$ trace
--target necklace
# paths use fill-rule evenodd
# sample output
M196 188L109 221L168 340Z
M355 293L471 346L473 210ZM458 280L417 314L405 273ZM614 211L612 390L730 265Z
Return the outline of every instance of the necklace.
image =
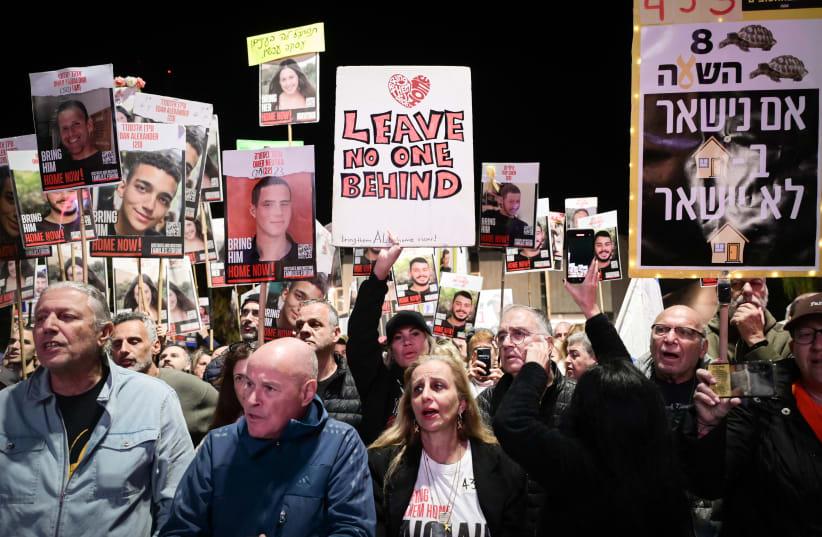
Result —
M451 536L451 519L453 512L453 508L459 481L462 459L464 454L460 457L457 463L457 467L450 486L446 493L446 510L438 513L437 520L442 525L447 535ZM437 505L441 505L435 484L434 476L429 463L430 458L423 449L423 461L428 479L429 485L433 498Z

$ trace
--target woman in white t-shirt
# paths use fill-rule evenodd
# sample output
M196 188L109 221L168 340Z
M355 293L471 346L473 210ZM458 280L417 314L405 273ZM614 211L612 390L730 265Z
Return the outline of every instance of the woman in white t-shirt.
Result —
M425 355L420 357L405 371L403 392L395 422L369 448L369 463L374 484L378 536L394 537L405 535L492 537L522 535L525 518L525 477L521 469L504 455L492 433L483 425L463 365L450 357Z

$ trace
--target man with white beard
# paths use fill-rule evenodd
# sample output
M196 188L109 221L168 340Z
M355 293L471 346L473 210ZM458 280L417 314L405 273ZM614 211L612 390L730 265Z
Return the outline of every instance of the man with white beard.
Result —
M767 310L768 290L765 278L750 278L746 279L733 279L731 283L732 293L729 309L728 356L729 363L738 363L762 360L775 361L787 357L790 353L789 344L791 340L789 332L783 330L771 313ZM708 324L708 354L715 358L719 358L719 313Z

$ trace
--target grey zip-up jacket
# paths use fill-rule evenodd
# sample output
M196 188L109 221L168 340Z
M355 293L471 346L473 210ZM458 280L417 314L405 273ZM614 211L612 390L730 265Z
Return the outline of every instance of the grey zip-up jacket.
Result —
M167 517L177 485L193 456L193 448L177 396L167 384L150 376L121 368L108 361L109 374L96 401L105 408L89 439L84 455L70 478L66 432L50 384L48 370L41 368L27 380L0 392L0 531L4 535L50 537L82 536L141 537L156 534Z

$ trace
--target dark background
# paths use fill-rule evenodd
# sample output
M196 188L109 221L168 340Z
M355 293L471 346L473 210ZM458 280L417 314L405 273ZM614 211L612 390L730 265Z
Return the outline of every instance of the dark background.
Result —
M473 96L475 181L479 183L481 162L540 162L540 197L550 197L553 210L560 210L565 197L599 196L599 211L619 210L619 228L625 236L628 224L630 97L632 2L623 0L591 4L554 2L537 7L512 3L464 5L461 10L436 4L347 4L321 11L310 4L252 6L248 4L180 7L111 3L104 14L101 7L73 16L65 6L52 13L44 6L5 19L4 82L0 88L4 108L0 137L33 133L28 73L112 62L115 76L142 76L150 93L212 103L220 119L222 149L234 149L236 138L287 139L287 127L258 127L258 67L248 67L245 37L324 21L326 51L320 55L320 123L293 126L293 137L315 147L316 163L317 217L325 225L331 216L335 71L339 65L450 65L471 67ZM772 279L770 309L781 319L786 303L783 285ZM682 284L671 280L663 281L663 293ZM306 15L288 15L301 10Z
M7 50L8 65L1 92L5 113L0 126L0 137L33 133L28 73L112 62L115 75L143 77L148 93L212 103L220 119L222 149L234 149L236 138L287 139L286 126L258 128L258 67L248 67L245 37L324 21L326 50L320 57L320 123L293 126L293 137L316 147L317 217L325 225L331 218L334 102L336 67L347 65L444 65L469 66L472 72L476 182L483 162L541 162L540 197L549 196L556 211L565 197L598 195L601 210L619 210L621 229L627 229L631 46L631 2L623 1L597 4L596 19L570 27L569 21L581 17L580 9L554 2L547 6L551 18L537 17L533 8L500 14L502 6L487 11L466 5L463 11L440 11L427 4L421 14L398 12L392 18L360 5L348 14L280 15L278 10L261 13L244 4L245 20L224 14L225 4L196 16L183 10L151 9L132 3L128 9L139 16L54 16L54 22L28 19L19 39L5 40L19 45ZM414 4L397 4L396 9L415 11ZM30 39L36 36L48 36L47 42Z

